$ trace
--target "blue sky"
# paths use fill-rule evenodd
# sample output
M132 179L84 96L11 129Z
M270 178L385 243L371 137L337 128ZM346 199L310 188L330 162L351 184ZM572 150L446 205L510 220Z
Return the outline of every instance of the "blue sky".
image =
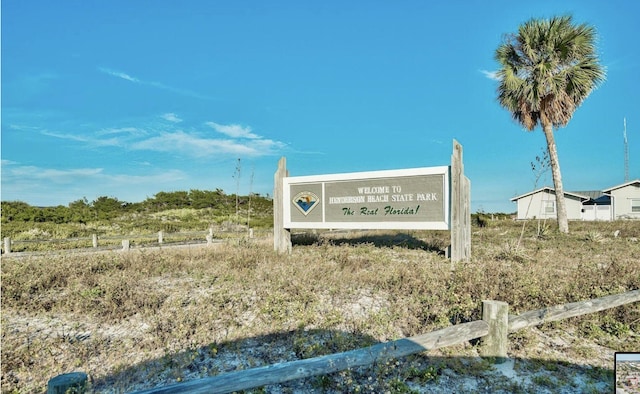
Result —
M607 70L607 79L578 109L569 125L555 132L566 191L603 189L624 183L623 117L627 119L630 179L640 178L640 48L635 41L640 35L640 2L634 1L373 1L120 1L55 1L3 0L2 5L1 111L2 201L20 200L36 206L63 205L84 197L91 201L104 195L135 203L163 191L222 189L227 192L271 194L278 159L285 155L291 176L296 176L449 165L453 138L463 144L465 172L472 182L472 211L514 212L512 197L530 191L537 184L530 165L546 146L542 131L525 132L497 102L492 72L498 68L493 55L504 33L516 32L519 25L532 17L572 14L576 23L588 22L597 28L600 59ZM536 186L553 185L548 172ZM234 177L238 158L241 164L240 179Z

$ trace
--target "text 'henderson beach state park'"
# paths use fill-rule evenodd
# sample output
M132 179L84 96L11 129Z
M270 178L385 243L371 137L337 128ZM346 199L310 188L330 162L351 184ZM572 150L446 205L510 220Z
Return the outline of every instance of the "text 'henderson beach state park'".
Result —
M357 188L359 195L353 196L329 197L329 204L344 204L401 202L424 201L438 201L437 193L402 193L402 187L397 184L392 186L382 186L360 187ZM416 215L421 205L419 205L414 208L407 208L397 209L387 205L383 210L384 215ZM369 209L366 207L361 207L359 213L362 215L378 215L379 208ZM344 215L354 215L355 212L350 208L342 208Z

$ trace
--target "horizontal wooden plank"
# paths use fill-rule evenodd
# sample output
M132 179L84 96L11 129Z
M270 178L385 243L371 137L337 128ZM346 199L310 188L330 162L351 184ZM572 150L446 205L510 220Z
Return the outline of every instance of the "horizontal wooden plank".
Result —
M429 333L374 345L366 348L307 359L275 364L267 366L234 372L206 378L161 387L138 392L140 394L211 393L225 393L242 390L304 378L336 372L356 367L367 365L391 358L395 358L457 344L487 335L488 331L488 324L480 320L449 327Z
M627 304L640 301L640 289L620 294L607 296L595 299L584 301L549 307L523 313L517 316L509 316L509 333L515 332L521 329L538 325L544 323L597 312Z

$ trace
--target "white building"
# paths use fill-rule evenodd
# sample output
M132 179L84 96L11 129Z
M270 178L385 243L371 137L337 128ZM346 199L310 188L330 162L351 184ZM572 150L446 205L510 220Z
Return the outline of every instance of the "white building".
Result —
M612 219L640 219L640 179L636 179L636 180L603 190L604 194L610 196L612 209Z
M583 220L587 221L602 220L635 219L640 219L640 179L599 191L575 192L564 192L567 211L568 220ZM555 196L555 189L548 187L544 187L537 190L512 198L517 205L517 219L557 219L557 214Z
M557 219L556 197L554 188L544 187L542 188L510 199L517 203L517 219ZM564 192L567 211L567 216L569 220L582 220L582 203L589 200L589 197L569 192Z

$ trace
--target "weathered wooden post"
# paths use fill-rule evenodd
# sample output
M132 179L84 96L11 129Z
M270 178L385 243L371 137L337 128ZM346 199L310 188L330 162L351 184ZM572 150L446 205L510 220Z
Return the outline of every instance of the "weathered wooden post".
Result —
M508 304L505 302L488 300L484 300L482 312L483 314L482 320L486 322L489 326L489 334L481 338L480 356L488 358L493 358L497 364L505 362L507 358L509 321L508 320Z
M206 237L207 245L211 245L213 240L213 236L211 234L207 234Z
M161 229L158 233L158 242L161 246L163 243L163 232Z
M125 251L129 251L130 249L130 241L128 240L122 240L122 250Z
M11 252L11 241L10 237L5 237L4 240L4 246L5 254L10 254Z
M451 221L451 245L448 254L452 264L459 261L466 261L470 259L471 255L471 237L470 214L470 180L464 175L463 154L463 150L461 145L455 139L453 142L453 152L451 158Z
M273 208L274 222L274 250L280 253L291 253L292 247L290 230L284 228L284 212L283 179L289 175L286 169L286 158L282 157L278 163L278 169L274 176Z
M93 234L92 238L92 242L93 248L97 248L98 246L98 238L97 234Z
M47 394L85 393L87 389L87 385L88 377L86 373L80 372L74 372L56 376L48 381L47 388Z

